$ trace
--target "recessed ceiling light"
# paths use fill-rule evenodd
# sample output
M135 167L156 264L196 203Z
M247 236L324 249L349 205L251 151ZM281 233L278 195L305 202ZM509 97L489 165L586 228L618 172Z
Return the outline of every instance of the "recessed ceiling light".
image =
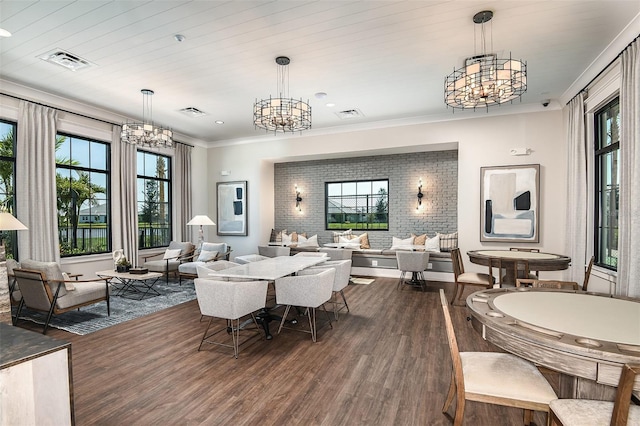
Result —
M335 107L336 104L334 103L328 103L327 102L326 107L332 108L330 107Z
M323 92L318 92L314 94L317 99L323 99L327 97L327 93Z
M224 121L220 120L216 120L215 123L216 124L220 125L224 124Z
M0 37L10 37L13 35L8 30L1 28L0 29Z
M175 40L180 43L181 42L182 42L187 38L184 35L180 34L175 34L174 37Z

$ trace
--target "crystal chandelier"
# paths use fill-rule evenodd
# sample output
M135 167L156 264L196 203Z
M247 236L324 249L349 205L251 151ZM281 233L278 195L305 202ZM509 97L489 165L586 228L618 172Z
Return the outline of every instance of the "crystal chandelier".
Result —
M495 53L487 53L487 46L485 24L493 18L493 11L482 11L473 16L473 23L479 24L481 33L480 43L481 53L466 59L463 67L456 70L445 78L445 103L455 109L473 109L498 105L512 101L522 96L527 91L526 70L526 62L510 58L500 60ZM491 44L489 51L494 48Z
M151 97L155 93L151 90L142 88L141 92L143 95L143 121L140 123L126 123L122 125L121 140L131 144L154 148L159 147L173 147L172 130L154 125L152 119L152 108Z
M256 100L254 107L254 124L256 128L261 128L268 131L279 132L294 132L306 130L311 128L311 108L308 102L291 98L288 97L288 66L291 60L287 57L281 56L275 59L278 69L278 81L277 79L279 97L269 97L268 99Z

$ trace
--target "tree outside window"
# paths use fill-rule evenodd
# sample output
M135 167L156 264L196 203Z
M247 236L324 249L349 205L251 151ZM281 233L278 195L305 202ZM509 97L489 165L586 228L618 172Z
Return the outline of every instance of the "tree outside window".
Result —
M138 244L141 249L167 246L171 240L171 190L170 157L143 151L138 151L137 156L138 223L139 240Z

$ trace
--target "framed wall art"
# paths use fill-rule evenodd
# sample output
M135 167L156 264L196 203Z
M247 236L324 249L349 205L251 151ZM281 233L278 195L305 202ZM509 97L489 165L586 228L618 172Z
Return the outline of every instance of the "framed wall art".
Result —
M540 164L526 165L481 167L481 242L539 242L539 198Z
M247 224L247 181L237 181L233 182L217 182L217 235L233 235L244 236L248 235Z

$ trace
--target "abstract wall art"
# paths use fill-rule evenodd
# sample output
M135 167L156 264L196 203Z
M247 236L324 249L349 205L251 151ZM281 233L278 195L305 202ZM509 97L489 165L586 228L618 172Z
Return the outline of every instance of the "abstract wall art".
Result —
M539 242L539 198L540 164L526 165L481 167L481 226L480 241L485 242L493 241L500 242Z
M217 235L233 235L244 236L248 235L247 226L247 181L237 181L233 182L217 182Z

